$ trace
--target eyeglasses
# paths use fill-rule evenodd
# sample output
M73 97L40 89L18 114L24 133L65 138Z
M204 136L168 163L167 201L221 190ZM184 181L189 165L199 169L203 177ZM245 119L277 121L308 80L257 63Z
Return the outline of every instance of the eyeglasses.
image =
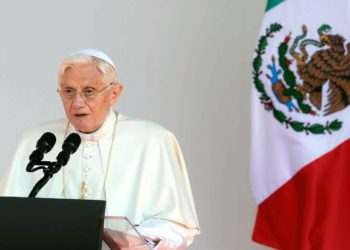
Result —
M61 89L61 87L58 88L57 91L63 100L69 101L74 99L78 93L83 100L87 101L91 101L95 99L99 93L100 93L105 90L109 87L117 83L113 82L108 85L100 90L97 90L91 87L84 88L81 92L77 92L76 90L71 88L67 88Z

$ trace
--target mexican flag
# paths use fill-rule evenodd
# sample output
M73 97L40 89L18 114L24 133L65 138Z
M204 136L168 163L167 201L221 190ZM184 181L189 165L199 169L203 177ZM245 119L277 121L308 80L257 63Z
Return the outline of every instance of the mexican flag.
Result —
M350 91L350 0L269 0L256 47L253 62L251 169L252 188L258 207L255 226L252 240L276 249L289 250L301 250L318 249L327 250L350 249Z

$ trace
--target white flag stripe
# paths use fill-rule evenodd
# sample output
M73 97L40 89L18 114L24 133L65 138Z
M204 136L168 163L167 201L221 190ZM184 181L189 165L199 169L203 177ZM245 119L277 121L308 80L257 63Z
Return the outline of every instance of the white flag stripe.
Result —
M267 112L259 99L261 94L253 86L252 101L252 146L251 150L252 184L256 202L260 203L290 179L304 166L328 152L345 140L350 137L350 109L346 108L334 114L323 116L321 111L318 116L314 116L288 111L284 105L274 101L275 107L283 112L287 117L291 117L295 120L312 124L318 123L325 124L336 119L343 122L341 129L331 134L317 135L307 135L303 132L295 132L292 128L288 129L274 118L272 111ZM272 56L276 57L276 64L278 68L278 48L288 34L291 34L291 40L288 44L290 49L294 39L302 33L302 24L310 28L306 38L319 39L317 29L325 23L332 27L331 34L339 34L345 37L345 45L350 42L350 1L327 1L323 0L295 1L287 0L266 13L260 36L264 34L271 23L279 23L283 26L282 30L273 34L274 38L269 38L261 69L263 73L260 77L264 84L267 94L273 99L274 95L270 81L265 74L270 72L267 67L272 63ZM309 46L307 50L310 56L320 48ZM295 59L290 68L297 77L296 63ZM302 82L298 77L297 79L298 84ZM288 58L293 59L289 54Z

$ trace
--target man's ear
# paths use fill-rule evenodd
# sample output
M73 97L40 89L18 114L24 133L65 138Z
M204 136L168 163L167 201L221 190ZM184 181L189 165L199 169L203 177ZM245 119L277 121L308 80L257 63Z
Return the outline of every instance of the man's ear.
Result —
M123 85L122 85L119 83L115 84L117 85L112 86L113 90L112 90L110 102L110 106L113 106L118 100L121 94L123 89Z

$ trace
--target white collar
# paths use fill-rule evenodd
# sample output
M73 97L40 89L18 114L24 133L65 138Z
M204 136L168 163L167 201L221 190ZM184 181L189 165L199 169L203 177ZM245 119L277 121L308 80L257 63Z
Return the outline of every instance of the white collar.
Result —
M79 134L84 141L93 141L95 142L100 140L104 138L113 133L113 131L117 117L115 112L111 109L110 110L105 120L100 128L96 131L92 133L83 133L77 130L70 124L71 129L75 132Z

